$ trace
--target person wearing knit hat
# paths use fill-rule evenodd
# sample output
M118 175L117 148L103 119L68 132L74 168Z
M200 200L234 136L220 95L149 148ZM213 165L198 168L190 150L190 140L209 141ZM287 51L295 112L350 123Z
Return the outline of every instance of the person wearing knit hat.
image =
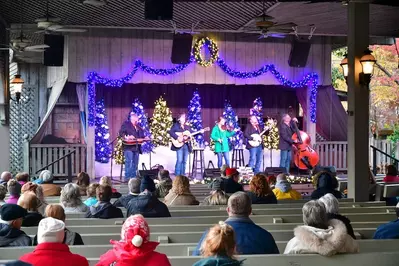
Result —
M41 184L43 191L43 193L44 197L55 196L60 196L61 192L61 187L55 184L53 184L53 175L51 171L47 170L43 170L40 174L38 179L34 181L36 182L34 183Z
M110 242L113 246L113 248L101 256L99 261L95 266L110 266L108 265L123 266L137 265L144 266L169 266L171 265L166 255L156 252L155 250L159 243L157 242L150 241L150 229L146 221L142 215L134 215L127 218L122 227L121 234L121 240L119 241L111 240Z
M89 266L87 259L79 255L70 252L68 245L64 244L63 242L65 234L65 225L63 221L49 217L40 221L38 228L38 232L37 236L38 244L33 252L23 255L20 259L21 261L29 263L33 265L46 265L69 266Z
M227 168L226 171L226 176L227 178L222 180L222 187L225 193L232 194L239 191L244 191L244 190L242 185L238 183L239 179L239 172L234 168Z
M0 209L0 216L1 220L0 225L0 247L30 246L31 246L32 242L30 237L25 234L26 233L20 230L22 225L23 219L26 216L27 212L24 208L14 204L4 204Z
M379 226L376 231L373 238L376 239L399 239L399 203L397 203L395 211L396 211L397 220L396 218L395 220Z

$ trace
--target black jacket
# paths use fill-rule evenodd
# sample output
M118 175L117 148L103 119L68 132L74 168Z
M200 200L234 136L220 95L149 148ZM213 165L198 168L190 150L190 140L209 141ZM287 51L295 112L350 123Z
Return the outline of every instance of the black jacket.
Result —
M63 243L69 245L84 245L83 239L79 233L69 231L68 229L65 229L65 234L64 238ZM34 237L33 244L35 247L38 243L37 242L37 235Z
M259 130L256 129L252 124L248 124L245 129L244 134L244 135L246 146L247 149L255 148L251 146L248 141L252 140L254 139L250 136L253 134L260 134L263 130L263 129L259 124ZM261 145L263 149L263 141Z
M181 127L180 123L175 123L172 127L169 132L170 135L173 139L177 139L178 137L177 132L181 132L188 131L192 132L191 128L189 126L185 125L184 126L184 131ZM191 143L189 140L185 145L187 145L190 153L192 152L192 148ZM174 151L181 149L176 147L172 144L171 146L171 150Z
M348 234L354 239L356 239L353 228L352 228L350 220L345 216L338 214L328 213L327 215L329 220L336 219L342 221L345 225L347 230L347 234Z
M277 204L277 199L273 192L265 196L259 197L254 193L252 192L247 192L248 196L251 198L252 204Z
M127 211L127 217L137 214L141 214L145 217L171 217L170 213L167 207L163 202L159 201L157 197L149 193L147 194L141 194L138 196L131 199L128 204Z
M137 195L127 194L122 196L113 203L114 206L117 207L122 207L127 208L129 202L132 198L137 197Z
M31 246L32 244L32 239L22 231L21 230L10 227L8 224L4 224L0 223L0 247L5 247L26 246Z
M93 218L108 219L119 218L123 218L123 215L122 210L114 206L109 202L99 202L93 206L91 206L86 214L86 218Z
M24 217L22 225L24 227L31 227L38 226L40 221L44 218L43 217L40 213L36 212L28 212L26 216Z
M239 191L244 191L243 186L240 184L234 181L233 178L227 178L225 179L221 179L221 188L225 193L232 194Z
M289 126L284 123L283 122L280 126L279 131L280 136L279 141L279 149L282 150L291 150L293 142L292 137L295 131L291 122L290 126Z
M119 133L120 136L123 137L127 135L130 135L135 137L136 138L144 138L145 136L143 129L142 129L138 126L135 128L130 121L125 121L122 125L120 130ZM123 145L124 150L139 151L141 154L141 145Z

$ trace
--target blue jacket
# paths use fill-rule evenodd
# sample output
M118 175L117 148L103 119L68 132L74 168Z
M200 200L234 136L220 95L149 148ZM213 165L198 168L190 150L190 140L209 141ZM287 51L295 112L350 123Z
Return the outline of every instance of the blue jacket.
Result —
M229 217L225 222L230 225L234 229L236 240L236 246L238 254L279 254L278 248L273 237L269 232L255 224L251 219L243 217ZM200 249L202 242L205 238L208 232L207 230L202 236L196 248L193 253L193 256L199 256L201 253Z
M377 229L374 235L373 239L399 239L399 219L395 220L386 224L380 225Z

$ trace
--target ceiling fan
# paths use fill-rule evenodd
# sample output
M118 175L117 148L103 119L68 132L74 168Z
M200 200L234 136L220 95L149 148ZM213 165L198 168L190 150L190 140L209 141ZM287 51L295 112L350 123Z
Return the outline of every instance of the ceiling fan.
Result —
M54 17L49 14L49 1L47 0L46 3L46 11L44 17L39 18L34 21L37 23L37 26L40 30L34 33L43 33L50 34L54 32L85 32L86 30L87 29L75 28L71 28L64 26L60 24L61 20L60 18Z

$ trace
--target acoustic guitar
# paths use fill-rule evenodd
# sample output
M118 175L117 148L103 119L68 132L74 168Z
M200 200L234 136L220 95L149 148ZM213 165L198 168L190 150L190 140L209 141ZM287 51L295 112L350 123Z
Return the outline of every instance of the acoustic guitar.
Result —
M191 132L187 130L183 132L176 132L176 134L178 137L178 139L171 138L171 141L174 147L175 146L177 148L184 146L184 144L191 140L191 137L198 134L202 133L206 131L209 131L210 129L211 128L207 127L203 129L195 132ZM180 137L182 137L180 142L179 139Z
M270 129L275 125L275 121L272 119L270 119L268 120L269 126L265 126L263 131L259 134L255 133L251 135L252 139L247 142L253 147L257 147L261 145L262 143L262 136Z

